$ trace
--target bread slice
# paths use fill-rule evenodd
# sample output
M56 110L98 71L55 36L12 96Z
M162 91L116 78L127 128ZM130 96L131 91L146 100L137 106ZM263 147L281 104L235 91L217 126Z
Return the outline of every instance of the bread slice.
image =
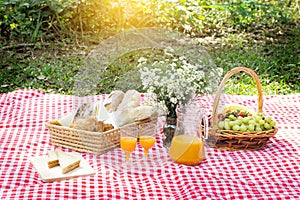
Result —
M55 151L51 150L48 150L48 167L51 168L56 167L54 166L59 166L59 163L58 158Z
M64 152L58 149L55 150L55 151L58 157L58 161L60 166L62 169L62 173L65 174L79 167L80 165L81 158L80 156L73 153L68 152Z

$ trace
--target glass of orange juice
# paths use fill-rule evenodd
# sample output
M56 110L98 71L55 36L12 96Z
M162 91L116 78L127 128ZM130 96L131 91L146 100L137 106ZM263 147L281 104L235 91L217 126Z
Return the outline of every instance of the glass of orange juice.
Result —
M149 150L155 143L156 123L155 125L153 122L148 122L150 123L145 123L141 129L139 135L139 142L142 147L143 147L144 151L144 157L148 157L149 151Z
M206 136L205 129L202 125L202 121L207 122L204 108L194 105L183 107L177 109L177 123L173 139L172 140L169 151L169 156L174 162L191 166L200 164L205 157L204 137ZM206 127L209 124L205 124Z
M137 142L138 131L138 127L134 126L125 126L121 128L120 129L120 145L121 149L125 152L126 156L126 162L128 162L130 158L130 154L135 150Z

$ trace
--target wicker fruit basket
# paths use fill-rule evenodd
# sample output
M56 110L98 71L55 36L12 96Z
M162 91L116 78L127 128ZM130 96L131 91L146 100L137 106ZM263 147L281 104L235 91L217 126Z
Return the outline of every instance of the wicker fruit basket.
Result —
M90 154L100 155L120 146L120 128L110 130L103 132L93 132L82 130L78 130L73 128L57 125L50 122L45 123L50 133L50 138L53 145L72 149L81 152L92 153ZM135 122L124 126L130 126L134 127L136 131L145 131L148 123L155 123L155 120L146 119L146 120Z
M248 68L244 67L237 67L228 72L223 79L220 84L217 90L214 101L212 113L211 126L208 136L207 142L209 146L220 149L229 150L258 150L262 148L267 144L268 140L276 134L278 130L276 126L272 130L258 131L246 132L230 130L220 130L218 127L218 115L217 110L222 90L225 84L229 78L239 72L243 71L251 75L255 82L257 87L258 93L258 104L257 113L262 113L263 107L263 99L261 85L258 78L257 74L252 70Z

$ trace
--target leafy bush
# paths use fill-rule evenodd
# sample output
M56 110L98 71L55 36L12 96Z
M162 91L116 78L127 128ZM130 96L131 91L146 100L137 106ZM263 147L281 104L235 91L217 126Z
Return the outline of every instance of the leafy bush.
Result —
M165 6L161 6L161 10L154 10L154 12L158 12L156 16L161 16L161 23L174 29L197 36L204 33L207 34L214 34L220 31L226 27L248 31L251 29L271 27L279 23L283 24L287 22L293 13L291 9L285 1L270 1L252 0L242 1L238 0L232 1L197 0L187 1L183 0L173 0L172 2L168 1L160 1ZM294 20L292 17L290 20Z
M10 39L17 39L23 41L28 41L26 40L35 41L39 37L57 30L61 29L63 25L67 20L67 18L63 18L58 15L63 11L63 10L71 5L72 1L68 0L57 2L58 1L38 0L5 0L0 2L0 28L1 36Z
M240 1L236 0L230 2L222 0L217 1L213 0L192 0L188 1L184 0L153 0L151 1L143 0L55 0L51 1L45 0L5 0L0 2L0 29L1 35L7 38L21 38L21 40L29 40L34 41L39 37L50 33L57 32L70 35L80 33L81 37L87 33L94 35L98 35L108 32L110 35L128 28L156 26L168 27L178 31L187 33L193 36L198 36L202 34L214 34L227 27L233 27L244 30L247 30L252 27L259 27L272 26L276 23L286 23L292 12L285 1L270 1L254 0Z
M21 41L35 41L37 38L50 33L57 33L71 36L75 34L83 35L87 33L95 35L107 32L118 32L126 28L153 26L157 16L154 16L153 9L157 4L148 1L128 0L124 1L114 0L55 0L51 1L45 0L5 0L0 2L0 30L1 36L7 39L17 39Z
M288 19L287 12L282 9L284 6L284 1L279 1L276 3L264 3L257 1L241 1L228 3L224 4L220 4L220 6L226 9L230 14L229 19L232 24L238 28L245 29L254 25L254 27L265 25L266 26L270 26L275 23L286 23Z
M83 34L88 33L96 34L109 32L114 34L128 28L136 28L141 27L156 26L158 17L154 11L159 5L159 0L154 1L138 0L100 0L85 0L87 1L82 0L82 1L77 2L77 8L70 22L70 25L73 30L76 30Z

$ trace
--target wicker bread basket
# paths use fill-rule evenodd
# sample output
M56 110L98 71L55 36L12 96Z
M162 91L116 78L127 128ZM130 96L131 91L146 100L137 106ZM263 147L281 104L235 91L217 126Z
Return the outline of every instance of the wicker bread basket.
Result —
M72 149L81 152L92 153L90 154L100 155L120 146L120 128L116 128L108 131L102 132L93 132L82 130L78 130L73 128L57 125L50 122L45 123L50 133L50 138L53 145ZM147 124L157 122L150 118L145 120L132 123L124 126L132 126L138 132L142 131L146 131L143 129L147 129Z
M227 150L257 150L263 148L267 144L268 140L276 134L278 130L276 126L274 129L265 131L247 132L228 130L220 130L218 127L218 115L217 110L221 94L223 87L229 78L235 74L239 72L243 71L251 75L255 82L257 87L258 93L258 104L257 113L262 113L263 105L263 96L261 86L258 77L254 71L248 68L244 67L237 67L228 72L223 79L220 84L217 90L214 101L212 115L211 128L209 132L207 141L208 145L214 148L222 149Z

